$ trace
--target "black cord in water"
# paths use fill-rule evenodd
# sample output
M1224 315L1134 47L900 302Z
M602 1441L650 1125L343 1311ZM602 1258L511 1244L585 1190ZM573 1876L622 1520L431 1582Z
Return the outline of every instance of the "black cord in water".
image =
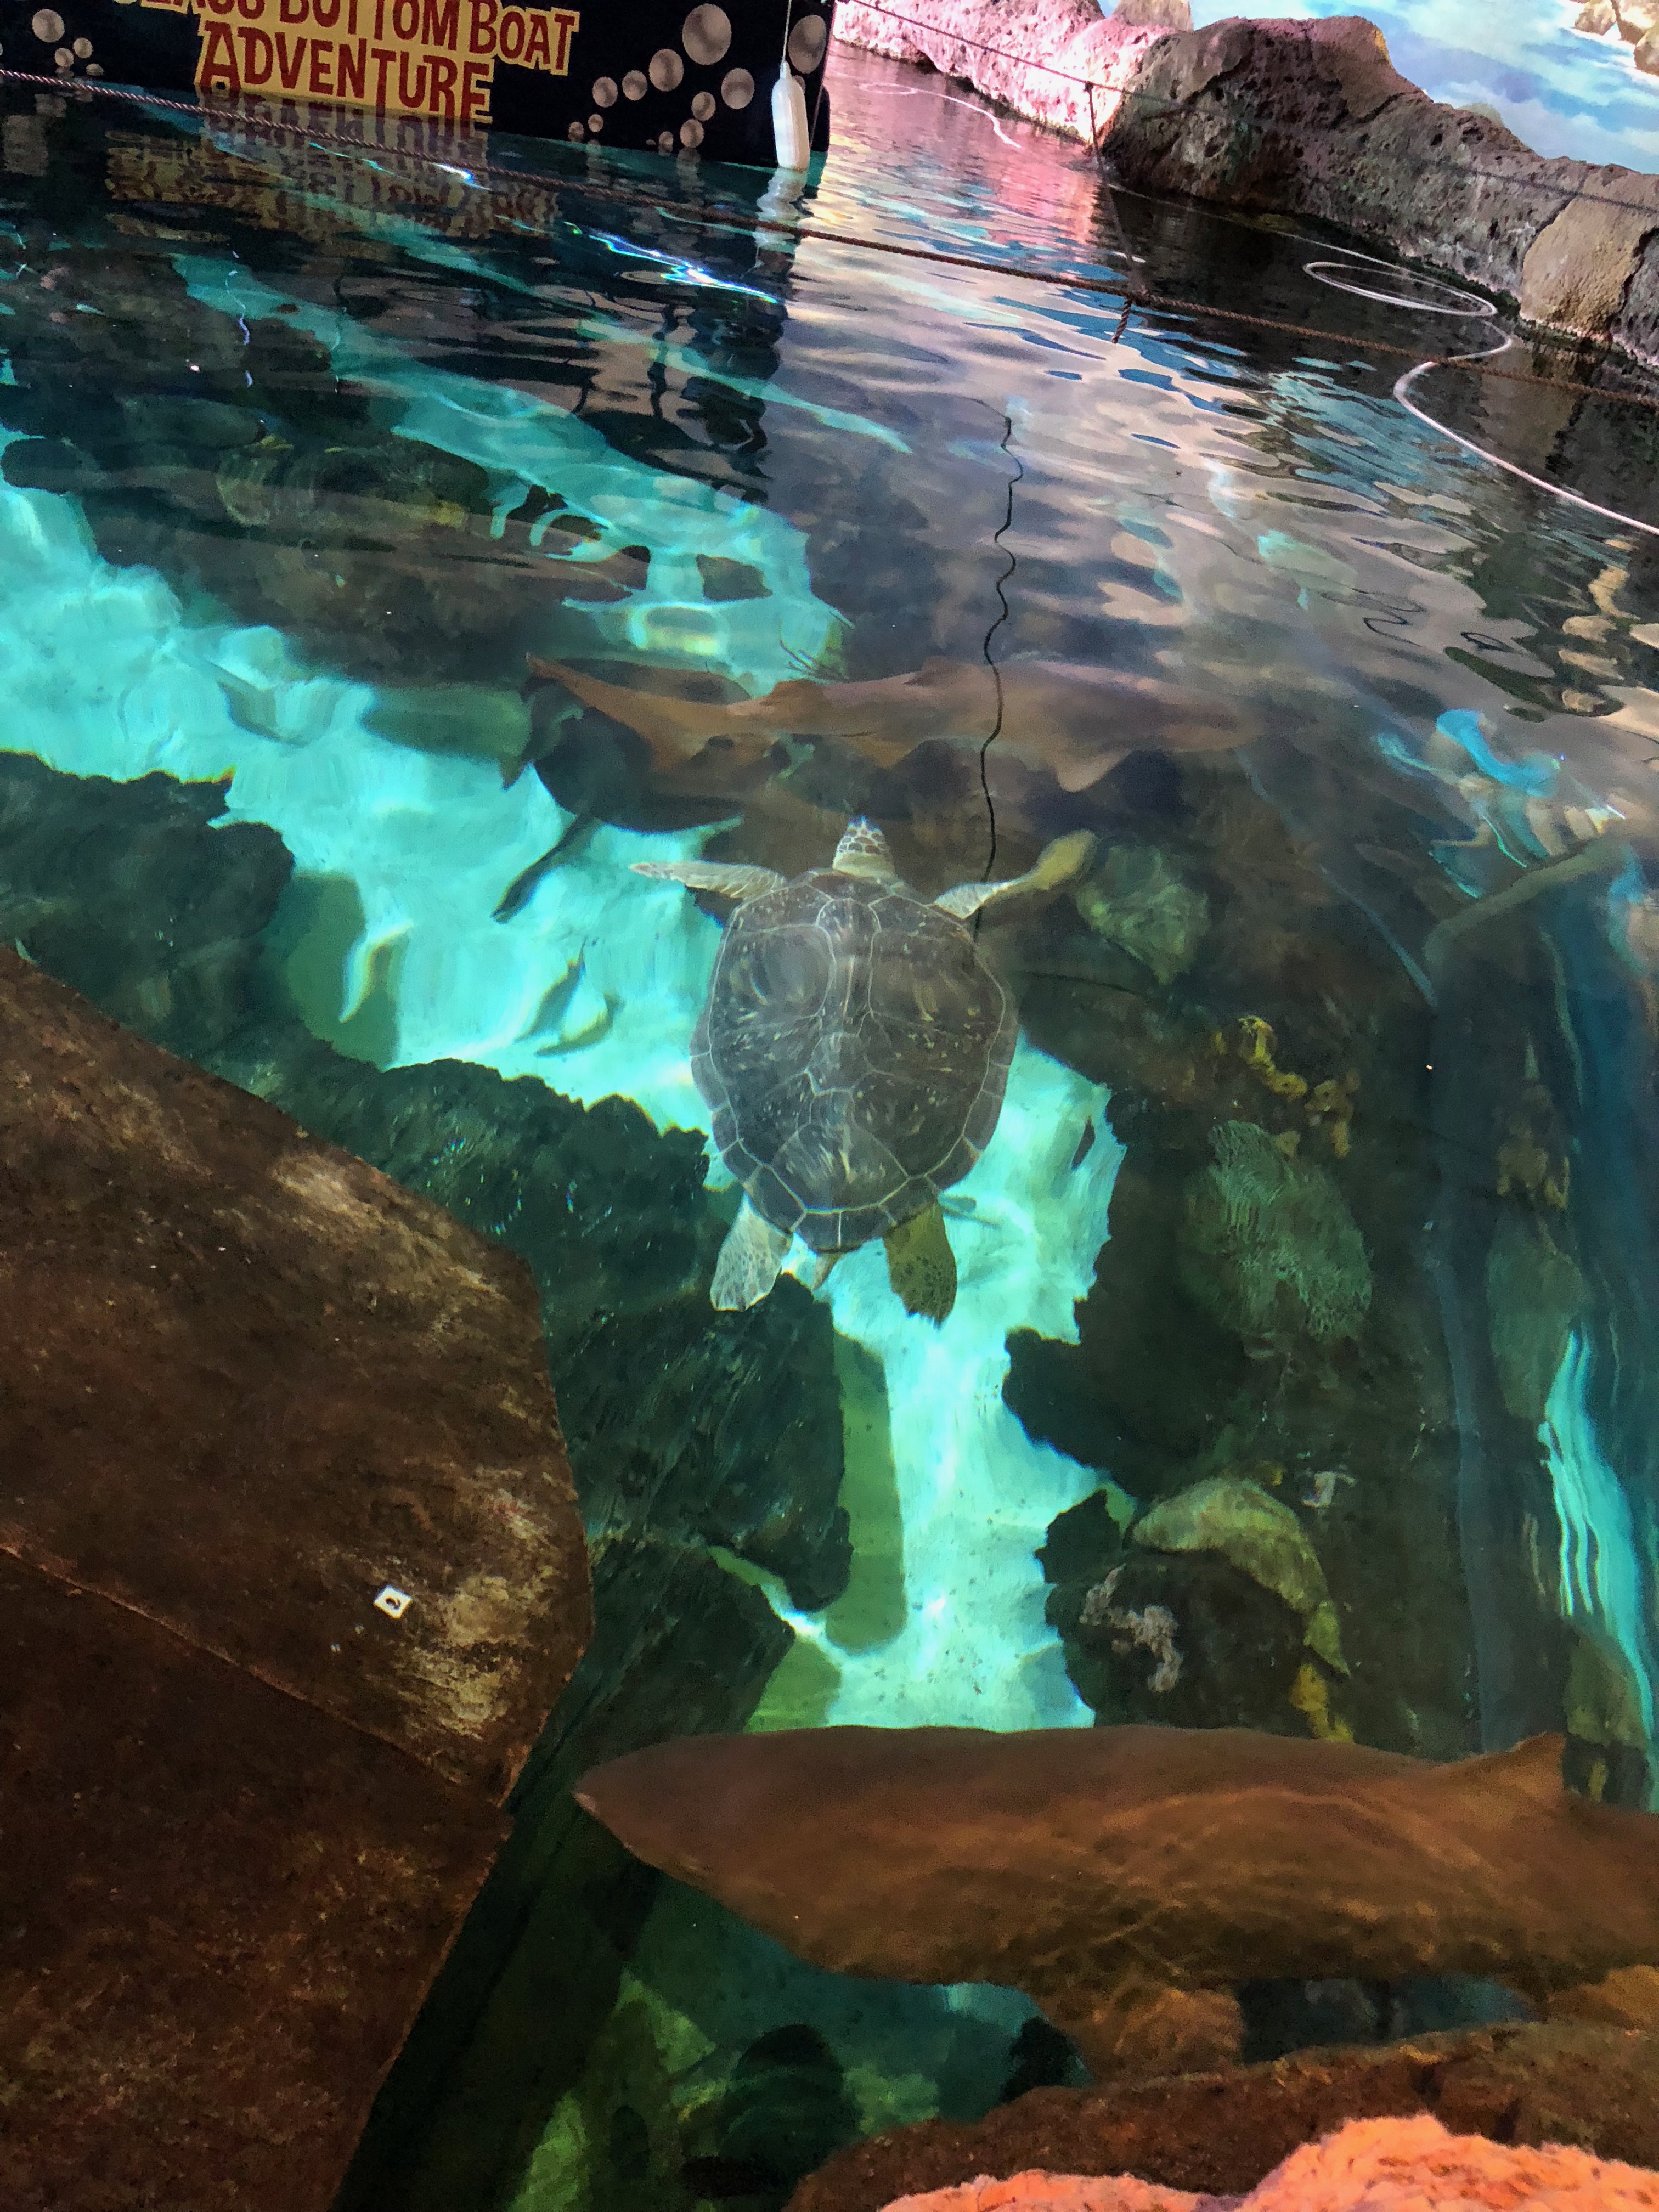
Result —
M1018 566L1018 555L1005 548L1008 562L994 586L1001 611L987 630L982 647L983 657L993 675L996 696L996 709L993 728L981 744L978 769L989 823L989 845L981 881L989 882L999 846L994 805L989 790L986 763L989 748L1000 734L1004 718L1004 689L1000 670L991 652L992 642L999 629L1010 618L1010 609L1004 588ZM1012 417L1004 415L1005 430L998 448L1013 463L1014 473L1007 480L1005 520L993 536L992 545L1000 547L1002 538L1012 524L1014 486L1023 479L1023 465L1011 451ZM975 914L973 928L977 936L981 915Z

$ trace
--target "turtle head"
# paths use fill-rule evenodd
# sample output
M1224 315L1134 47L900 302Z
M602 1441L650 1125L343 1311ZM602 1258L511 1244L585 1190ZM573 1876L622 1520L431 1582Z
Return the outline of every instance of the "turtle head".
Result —
M878 883L890 884L898 879L884 834L866 818L859 817L850 822L836 848L832 865L835 872Z

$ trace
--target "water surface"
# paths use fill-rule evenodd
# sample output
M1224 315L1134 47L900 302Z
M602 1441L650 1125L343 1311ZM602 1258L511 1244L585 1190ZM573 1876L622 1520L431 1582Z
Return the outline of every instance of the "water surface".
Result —
M781 2202L793 2178L856 2130L987 2104L1075 2064L1008 1991L906 1992L814 1975L682 1892L644 1880L570 1806L568 1783L597 1759L677 1732L835 1722L1085 1727L1097 1717L1342 1735L1436 1759L1565 1726L1583 1787L1645 1802L1653 1698L1656 573L1650 395L1528 348L1416 382L1419 406L1542 483L1505 473L1403 410L1392 387L1416 361L1496 342L1481 302L1407 282L1321 238L1103 191L1084 154L895 65L836 55L836 148L793 211L747 173L526 147L369 142L338 113L259 126L13 94L6 120L0 623L9 669L0 872L6 934L123 1018L279 1103L521 1250L541 1282L550 1364L593 1547L600 1623L592 1651L520 1788L516 1835L384 2101L349 2201L603 2208ZM864 814L919 894L1021 872L1058 836L1098 840L1088 879L984 925L976 941L1022 1021L997 1134L945 1203L960 1289L941 1328L907 1315L872 1243L814 1288L809 1253L747 1314L715 1315L708 1285L737 1196L688 1063L723 910L631 866L702 857L799 874ZM950 666L951 713L906 748L880 693L869 725L748 755L653 756L648 712L587 708L531 659L702 704ZM1278 1528L1278 1561L1136 1544L1135 1515L1207 1484ZM1343 2017L1363 2034L1492 2008L1492 1992L1401 1989ZM1297 2031L1271 1990L1255 2012L1261 2048Z

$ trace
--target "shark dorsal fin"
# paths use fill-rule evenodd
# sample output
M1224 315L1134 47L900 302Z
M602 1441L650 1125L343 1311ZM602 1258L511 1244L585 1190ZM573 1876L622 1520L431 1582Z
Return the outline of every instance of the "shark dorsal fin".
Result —
M1539 1735L1506 1750L1464 1759L1437 1768L1428 1786L1474 1798L1507 1797L1547 1808L1559 1804L1565 1793L1561 1768L1565 1741L1559 1735Z

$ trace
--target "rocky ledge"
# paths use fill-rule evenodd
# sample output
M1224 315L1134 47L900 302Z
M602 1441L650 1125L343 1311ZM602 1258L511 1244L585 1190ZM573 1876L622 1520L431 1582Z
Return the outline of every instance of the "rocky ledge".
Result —
M1133 0L1108 20L1085 0L895 0L894 9L844 0L836 20L839 39L954 76L1019 114L1091 143L1125 185L1224 204L1231 210L1321 220L1405 259L1466 280L1511 307L1534 328L1608 342L1644 365L1659 368L1659 179L1620 167L1538 156L1491 116L1437 103L1393 69L1382 33L1360 15L1313 21L1226 21L1203 30L1164 30L1147 19L1175 13L1174 0Z
M1519 2145L1570 2141L1598 2155L1645 2166L1659 2161L1659 2036L1612 2021L1574 2021L1423 2038L1383 2049L1307 2051L1272 2063L1095 2091L1036 2088L972 2124L932 2120L845 2148L795 2191L786 2212L879 2212L898 2198L985 2176L1001 2179L1031 2169L1089 2176L1128 2172L1168 2188L1231 2197L1248 2191L1297 2147L1355 2118L1430 2112L1452 2131Z

